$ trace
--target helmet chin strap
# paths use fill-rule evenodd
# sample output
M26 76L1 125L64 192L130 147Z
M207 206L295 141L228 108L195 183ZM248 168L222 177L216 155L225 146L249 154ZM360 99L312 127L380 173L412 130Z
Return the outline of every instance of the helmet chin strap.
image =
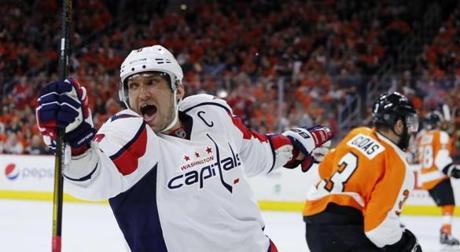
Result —
M178 119L178 107L177 94L177 90L174 90L173 94L174 106L174 117L172 121L170 122L168 126L167 126L159 132L163 133L167 132L169 130L177 123Z

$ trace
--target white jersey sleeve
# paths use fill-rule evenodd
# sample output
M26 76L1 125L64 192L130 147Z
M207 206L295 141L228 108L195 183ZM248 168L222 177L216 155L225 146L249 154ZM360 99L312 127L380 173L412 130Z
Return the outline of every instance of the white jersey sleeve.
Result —
M453 160L450 154L450 151L448 146L450 145L450 141L448 133L444 131L439 131L439 149L435 157L434 163L438 169L442 172L445 167L453 163Z
M132 111L125 110L115 115L104 124L98 132L89 151L80 156L73 157L69 165L65 168L63 172L67 182L66 189L74 195L81 198L93 200L109 198L127 190L145 175L158 161L155 148L158 144L157 136L153 132L145 123L142 118ZM146 157L145 153L149 153L148 158Z

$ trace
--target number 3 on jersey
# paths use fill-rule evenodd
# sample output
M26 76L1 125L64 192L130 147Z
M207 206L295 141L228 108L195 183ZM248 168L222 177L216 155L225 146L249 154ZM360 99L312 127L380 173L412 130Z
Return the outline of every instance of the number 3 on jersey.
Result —
M340 159L339 164L337 169L330 178L329 180L325 180L321 182L320 186L323 186L326 191L331 192L343 192L345 183L347 182L358 166L358 158L354 153L349 152Z

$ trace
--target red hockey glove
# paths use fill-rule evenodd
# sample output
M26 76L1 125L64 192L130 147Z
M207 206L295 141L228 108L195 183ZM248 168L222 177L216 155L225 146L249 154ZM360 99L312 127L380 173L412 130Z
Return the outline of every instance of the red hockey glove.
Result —
M332 132L329 128L325 126L318 125L310 128L303 128L305 127L291 129L284 132L283 131L283 135L287 136L291 141L294 147L306 156L310 156L315 148L322 146L326 142L330 140L333 136Z

